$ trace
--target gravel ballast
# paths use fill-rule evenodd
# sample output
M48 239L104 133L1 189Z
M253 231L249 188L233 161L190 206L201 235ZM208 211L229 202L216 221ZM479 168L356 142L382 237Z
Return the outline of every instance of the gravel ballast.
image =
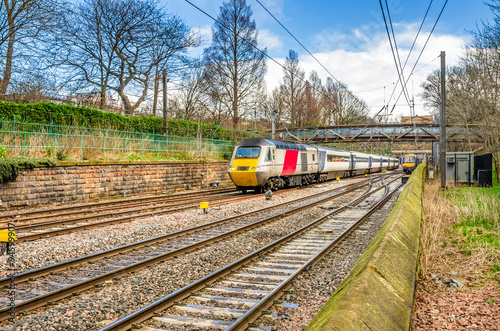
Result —
M96 329L145 305L251 252L308 223L318 214L325 212L315 208L298 216L290 217L214 245L137 272L132 275L113 280L113 284L83 292L80 296L58 302L54 305L30 312L28 316L16 322L16 329L23 330L91 330ZM275 195L271 201L267 201L263 198L248 200L242 203L235 203L212 209L207 216L198 211L190 211L140 220L131 223L118 225L76 233L57 238L51 238L40 241L22 243L15 248L21 258L19 262L25 270L114 247L226 217L286 201L335 187L336 183L328 183L316 188L311 188ZM344 180L341 184L346 184L349 180ZM29 252L38 252L35 256Z

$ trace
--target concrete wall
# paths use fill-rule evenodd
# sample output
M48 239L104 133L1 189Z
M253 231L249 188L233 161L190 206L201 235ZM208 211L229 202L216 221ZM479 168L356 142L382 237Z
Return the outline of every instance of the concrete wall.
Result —
M414 171L398 199L394 208L382 227L365 252L358 260L349 274L305 330L311 331L316 330L409 330L413 308L418 258L418 251L420 228L422 217L422 200L425 165L424 163Z
M211 182L220 181L220 186L233 185L226 171L229 165L228 161L212 162L121 161L117 162L60 162L54 167L41 166L34 169L21 169L17 181L0 184L0 207L4 208L26 206L40 205L72 201L91 201L95 199L142 194L156 194L169 191L182 190L190 188L206 188Z

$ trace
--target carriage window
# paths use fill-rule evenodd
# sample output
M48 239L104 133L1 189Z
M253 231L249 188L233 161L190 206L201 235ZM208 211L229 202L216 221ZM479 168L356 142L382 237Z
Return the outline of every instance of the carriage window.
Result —
M315 156L316 155L312 154L312 161L315 161Z
M258 158L260 154L260 147L239 147L238 149L235 157L238 158Z
M266 159L265 157L265 162L269 162L272 161L271 150L271 148L267 148Z

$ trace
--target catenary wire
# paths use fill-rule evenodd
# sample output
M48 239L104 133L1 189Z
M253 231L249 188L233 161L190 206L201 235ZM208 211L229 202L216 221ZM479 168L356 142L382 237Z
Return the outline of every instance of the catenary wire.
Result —
M422 55L434 30L437 25L442 14L448 2L448 0L446 0L433 26L419 55L412 68L410 75L413 74L414 71L416 66ZM397 103L398 102L400 97L401 97L401 91L400 93L395 103ZM406 84L408 83L409 79L410 78L408 78L405 83ZM392 110L391 113L392 115Z
M240 36L241 40L245 41L247 43L252 47L258 51L282 68L287 71L291 73L291 71L275 59L259 48L250 41L249 41L245 38ZM188 0L184 0L205 15L210 18L215 22L226 29L230 30L229 29L226 25L222 23L202 9L194 4L190 1ZM334 99L324 91L318 89L311 85L310 86L311 88L324 95L331 100L335 102L337 101ZM309 82L305 79L298 77L297 78L305 83ZM347 89L345 89L350 93L353 94Z
M404 83L404 79L403 74L400 70L400 62L398 66L398 63L397 57L399 57L399 53L397 56L394 48L397 47L395 38L394 40L394 45L393 47L393 42L390 33L386 17L384 8L382 2L382 0L379 0L381 11L385 26L386 31L390 46L393 58L396 68L398 76L398 81L400 84L405 97L408 104L411 108L410 102L405 89ZM392 22L391 24L391 29L392 27Z

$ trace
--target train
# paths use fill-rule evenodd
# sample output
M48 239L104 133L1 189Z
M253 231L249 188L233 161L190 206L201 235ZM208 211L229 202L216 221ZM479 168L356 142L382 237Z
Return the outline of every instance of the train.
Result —
M231 179L239 191L245 193L249 190L253 190L259 193L265 191L324 182L331 179L348 177L385 171L399 168L399 159L395 158L357 152L346 151L323 147L291 142L287 142L264 138L248 138L237 144L232 155L228 172Z
M404 154L402 160L402 165L403 171L407 174L409 174L413 172L418 166L418 165L422 163L422 159L421 157L414 154Z

